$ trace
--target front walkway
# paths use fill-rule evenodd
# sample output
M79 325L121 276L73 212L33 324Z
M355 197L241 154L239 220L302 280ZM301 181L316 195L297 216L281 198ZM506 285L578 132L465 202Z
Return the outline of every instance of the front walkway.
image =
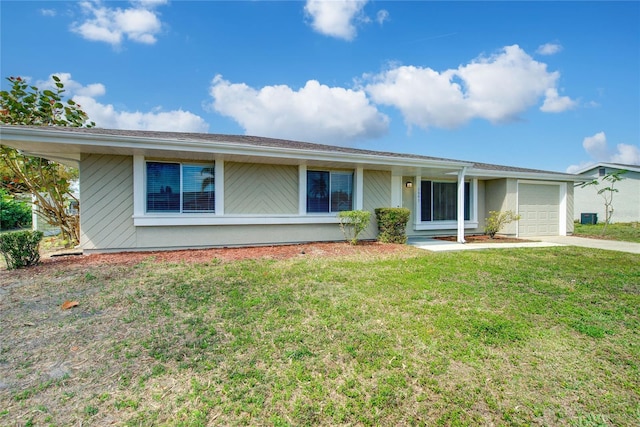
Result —
M509 248L534 247L545 247L562 246L562 244L550 242L536 241L509 243L469 243L463 244L455 242L441 240L430 238L421 238L409 237L407 244L413 246L423 249L435 252L470 250L488 249Z
M435 252L449 251L488 249L509 248L544 247L563 246L575 246L600 249L619 251L640 254L640 243L625 242L609 240L605 240L585 238L570 236L541 236L539 237L527 237L528 242L508 243L470 243L462 244L455 242L445 241L429 238L421 238L409 237L407 244L423 249Z
M534 240L539 240L543 242L565 245L585 247L592 248L609 250L640 254L640 243L626 242L620 241L586 238L574 236L545 236L543 237L531 238Z

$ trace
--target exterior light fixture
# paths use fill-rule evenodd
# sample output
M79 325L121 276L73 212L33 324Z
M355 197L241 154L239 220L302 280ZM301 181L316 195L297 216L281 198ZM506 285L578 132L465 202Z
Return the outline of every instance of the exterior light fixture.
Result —
M407 181L405 184L406 188L412 188L413 184L411 181Z

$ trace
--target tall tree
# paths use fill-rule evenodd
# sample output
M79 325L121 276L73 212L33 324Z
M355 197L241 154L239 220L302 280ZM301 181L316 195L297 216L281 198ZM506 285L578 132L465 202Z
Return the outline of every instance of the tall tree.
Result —
M66 166L47 159L26 155L10 147L0 145L0 153L5 172L0 184L10 191L25 191L31 193L38 212L48 223L55 227L59 227L67 245L72 246L78 244L80 235L79 224L79 201L71 190L71 180L78 176L77 169ZM96 124L89 121L87 114L71 99L64 100L64 85L58 77L53 74L52 78L55 89L40 90L20 77L8 77L11 87L10 91L0 91L0 123L16 125L88 127L92 127ZM77 209L69 209L72 203L77 205Z

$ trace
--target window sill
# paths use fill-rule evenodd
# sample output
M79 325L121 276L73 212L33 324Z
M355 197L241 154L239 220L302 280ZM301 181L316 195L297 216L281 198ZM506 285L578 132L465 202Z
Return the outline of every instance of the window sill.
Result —
M418 231L425 230L457 230L457 221L438 221L430 223L425 222L414 224L414 230ZM472 229L478 227L478 221L465 221L464 226L465 229Z
M204 215L200 214L179 214L173 215L160 214L154 215L133 216L134 226L192 226L215 225L276 225L299 224L336 224L339 222L335 214L301 215L221 215L217 216L213 214Z

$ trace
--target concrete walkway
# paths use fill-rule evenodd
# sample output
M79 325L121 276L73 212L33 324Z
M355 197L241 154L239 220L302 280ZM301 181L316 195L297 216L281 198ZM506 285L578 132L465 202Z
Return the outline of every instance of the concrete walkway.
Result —
M469 243L463 244L454 242L428 238L409 238L407 244L413 246L423 249L435 252L471 250L508 248L535 247L545 247L562 246L562 244L538 241L530 242L506 243Z
M626 242L620 241L596 239L571 236L546 236L533 238L531 240L540 240L541 242L554 243L562 245L576 246L625 252L631 253L640 254L640 243Z
M407 244L423 249L435 252L450 251L487 249L512 248L567 246L574 246L619 251L640 254L640 243L623 242L617 241L584 238L571 236L542 236L540 237L526 237L530 242L506 243L468 243L464 244L428 238L409 238Z

